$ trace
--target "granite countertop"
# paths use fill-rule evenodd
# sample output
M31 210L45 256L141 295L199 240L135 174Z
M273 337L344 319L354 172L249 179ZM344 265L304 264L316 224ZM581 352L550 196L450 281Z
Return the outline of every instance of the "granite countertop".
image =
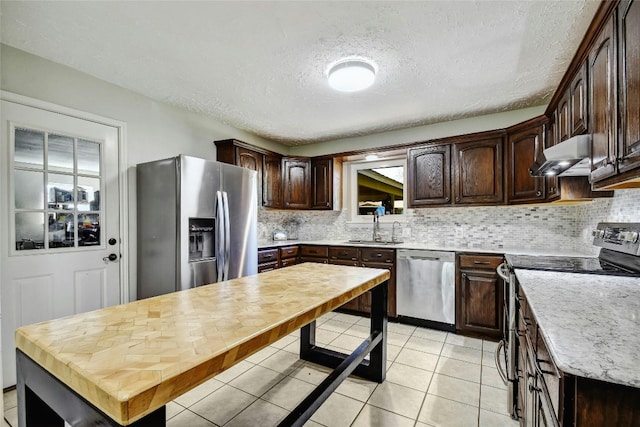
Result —
M550 352L559 369L573 375L640 388L640 291L640 278L515 269L516 275L547 344Z
M286 268L159 296L18 328L16 332L16 346L37 363L120 424L128 425L255 352L374 287L390 277L388 270L312 263L305 263Z
M394 244L356 243L347 241L348 239L342 240L286 240L282 241L264 240L258 241L258 248L262 249L303 244L341 246L370 247L376 247L390 249L414 249L458 252L504 254L533 255L581 256L592 256L594 255L574 250L564 250L560 251L552 248L543 250L523 248L498 248L491 246L482 247L452 246L436 243L427 243L409 242Z

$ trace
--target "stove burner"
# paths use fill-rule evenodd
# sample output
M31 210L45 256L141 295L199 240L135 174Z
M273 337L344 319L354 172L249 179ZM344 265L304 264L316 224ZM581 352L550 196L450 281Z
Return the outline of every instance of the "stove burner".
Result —
M629 270L615 265L596 257L569 257L547 256L515 255L508 255L507 258L508 263L511 268L522 269L541 270L576 273L627 276L639 276L640 273Z

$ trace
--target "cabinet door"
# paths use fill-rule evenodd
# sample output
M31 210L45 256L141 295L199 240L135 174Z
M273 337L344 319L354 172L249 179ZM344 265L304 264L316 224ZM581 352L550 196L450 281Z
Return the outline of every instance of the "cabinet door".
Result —
M284 208L305 209L310 208L310 164L309 160L296 159L292 158L284 158L283 165Z
M269 155L265 155L263 161L263 184L262 193L263 203L264 207L283 208L283 194L282 190L283 186L282 179L282 158L279 156Z
M502 315L501 310L503 302L502 292L503 286L501 281L494 270L484 270L460 269L461 309L459 330L476 333L489 337L500 338L502 329Z
M613 16L608 21L597 38L588 58L590 114L591 152L591 181L594 182L616 174L616 131L617 127L616 90L616 66L614 28Z
M552 176L546 176L546 200L551 201L557 199L560 195L558 178L556 174ZM545 127L546 138L545 141L545 148L551 147L556 144L556 139L557 129L554 114L554 117L550 118L548 122Z
M262 171L263 155L259 153L240 147L236 147L236 165L249 169L253 170L258 172L260 177Z
M579 135L587 131L588 126L587 117L587 73L586 62L579 70L573 79L569 89L570 107L570 118L571 136Z
M388 283L388 316L393 318L397 317L396 304L396 282L395 263L390 265L390 264L370 262L364 262L360 264L363 267L386 269L390 271L391 276ZM371 313L371 292L367 292L360 297L361 311L367 313Z
M437 145L418 148L413 148L408 150L408 174L408 185L409 205L413 207L436 205L446 205L451 203L451 176L450 145Z
M539 156L542 151L543 145L543 124L536 124L528 128L509 134L508 139L508 153L507 164L508 170L507 174L508 198L508 203L524 203L535 202L543 200L545 196L545 177L532 177L528 169Z
M558 137L558 142L566 140L571 137L570 116L570 90L567 90L564 95L560 100L556 110L556 118Z
M453 171L453 183L454 199L456 204L469 204L498 203L504 201L503 180L503 138L494 138L485 140L454 144L453 149L454 154Z
M640 0L622 1L618 10L619 59L620 85L620 129L618 151L619 162L618 167L620 172L630 170L640 166Z
M333 159L311 159L311 191L312 195L311 206L312 209L332 209L333 183Z

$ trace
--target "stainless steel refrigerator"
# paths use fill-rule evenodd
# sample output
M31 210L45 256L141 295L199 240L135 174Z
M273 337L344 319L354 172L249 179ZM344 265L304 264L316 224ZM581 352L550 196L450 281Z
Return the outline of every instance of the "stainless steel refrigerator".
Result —
M137 227L138 243L137 274L137 295L140 299L257 273L257 172L229 164L181 155L176 157L137 165Z

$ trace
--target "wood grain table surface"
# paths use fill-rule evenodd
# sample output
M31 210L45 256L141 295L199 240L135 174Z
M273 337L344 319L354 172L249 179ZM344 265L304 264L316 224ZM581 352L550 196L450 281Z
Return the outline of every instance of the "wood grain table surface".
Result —
M16 330L16 347L62 382L120 424L127 425L141 418L252 354L329 312L391 277L388 270L312 263L305 263L273 271L169 294L23 327Z

